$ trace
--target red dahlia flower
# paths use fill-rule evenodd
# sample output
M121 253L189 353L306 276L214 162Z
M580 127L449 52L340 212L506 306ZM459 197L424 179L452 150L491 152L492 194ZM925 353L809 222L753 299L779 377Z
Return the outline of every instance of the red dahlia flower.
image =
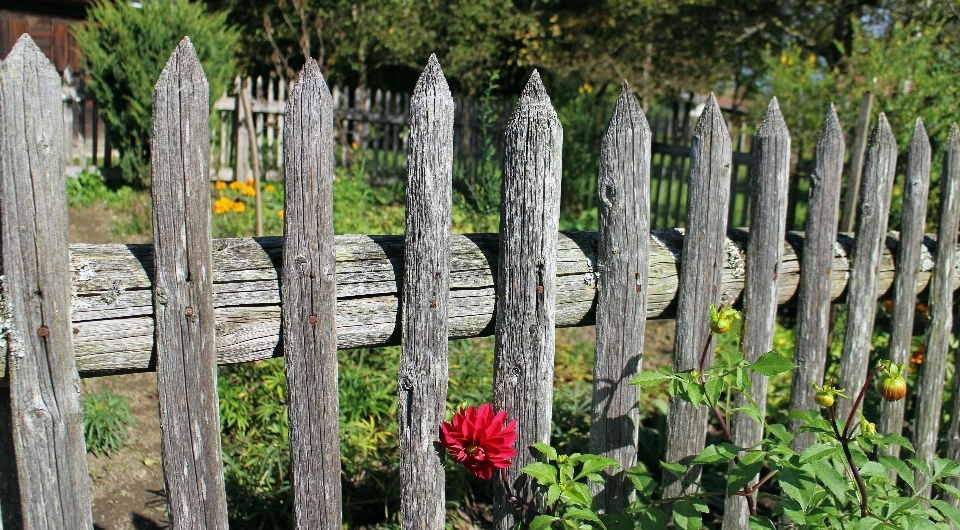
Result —
M516 418L504 427L507 412L501 411L494 415L492 405L483 403L478 410L474 405L462 410L452 417L452 422L443 422L440 427L440 443L448 449L453 459L462 464L479 478L486 480L491 479L493 470L507 468L512 464L510 459L517 453L513 446L517 436L515 429Z

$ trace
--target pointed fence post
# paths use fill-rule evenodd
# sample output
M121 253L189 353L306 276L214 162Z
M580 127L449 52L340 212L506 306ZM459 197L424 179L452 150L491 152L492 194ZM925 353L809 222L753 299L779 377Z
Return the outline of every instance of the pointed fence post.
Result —
M635 487L622 471L636 465L639 421L639 387L628 384L641 370L648 290L647 286L649 262L651 133L645 116L630 86L624 82L602 141L598 182L597 298L596 357L594 372L593 408L591 430L591 452L621 462L621 470L606 475L604 485L595 489L598 506L607 513L623 513L635 496Z
M797 321L794 362L799 367L793 371L789 410L804 411L815 408L813 383L822 384L829 343L831 287L839 211L840 193L845 147L842 130L835 108L831 104L820 131L811 179L801 265L797 311ZM817 440L814 432L797 434L790 446L799 453ZM794 419L788 423L788 430L793 434L803 424L802 420Z
M156 349L163 467L171 526L175 528L227 529L227 518L221 450L215 343L215 319L212 300L211 209L208 166L209 134L209 87L199 59L189 38L185 37L172 54L155 85L153 99L153 128L151 158L155 263L154 300Z
M445 78L435 55L431 56L412 94L409 124L404 261L404 281L402 307L402 349L398 381L398 400L402 527L408 529L441 530L445 527L444 449L436 443L440 425L445 419L448 376L449 294L454 102Z
M673 369L679 371L698 369L702 353L710 341L709 314L711 304L720 304L721 278L725 254L727 213L732 156L731 139L715 98L712 93L694 129L691 153L687 208L677 300L677 314ZM696 407L677 398L670 398L665 462L688 465L704 447L706 434L707 407ZM680 480L669 473L664 473L664 498L677 497L686 492ZM684 475L684 479L696 482L700 474L700 466L691 466ZM706 363L711 364L714 356L706 355Z
M892 327L889 344L890 360L896 363L909 363L911 351L917 295L917 282L921 261L929 186L931 158L931 148L928 136L922 120L918 117L909 147L902 206L900 235L897 253L897 271L893 287ZM935 352L931 362L924 363L920 388L932 380L939 391L935 400L937 409L930 409L931 403L921 403L917 420L919 425L936 418L931 432L938 432L946 358L946 344L942 356L937 356ZM901 434L903 423L906 399L893 402L882 401L878 432L885 434ZM886 451L878 447L878 455L900 456L900 445L890 445ZM946 311L948 315L945 329L949 330L952 295L952 288L946 290ZM891 479L896 479L895 470L887 469ZM933 417L924 417L924 410L931 413ZM945 269L951 269L948 261ZM935 280L931 287L938 285Z
M838 387L843 389L854 399L867 379L870 347L876 312L876 306L879 263L885 244L892 190L897 158L897 144L885 116L882 112L871 135L863 169L863 179L860 187L853 261L847 289L847 313ZM853 405L852 399L838 399L836 406L838 421L846 421Z
M18 480L21 521L17 521L16 496L0 502L4 524L31 529L92 528L89 481L83 430L83 415L75 360L71 318L71 284L69 264L67 209L63 153L64 131L60 76L28 35L21 36L0 67L0 224L3 266L2 320L7 343L9 388L0 388L0 392L9 392L9 401L0 398L0 406L10 410L0 413L0 421L11 420L12 429L0 428L0 434L11 437L16 460L16 478L0 478L4 483L0 491L7 493Z
M333 217L334 145L332 97L316 62L309 58L290 94L284 117L285 214L281 286L283 338L287 376L287 396L290 427L291 460L295 529L339 530L342 524L336 313L335 259Z
M927 463L928 469L935 459L942 409L942 397L952 321L953 284L955 273L958 227L960 223L960 131L954 123L950 130L943 159L937 248L928 296L928 324L925 339L924 357L917 395L917 411L914 427L914 444L917 458ZM951 414L954 418L948 433L947 457L957 459L956 442L957 408L953 408ZM960 403L960 399L955 392L954 403ZM929 488L921 494L929 495Z
M509 418L517 419L516 455L506 477L514 492L521 498L532 499L537 486L516 471L535 460L528 447L536 442L550 443L555 345L556 278L561 170L562 127L538 74L535 70L515 107L505 132L499 263L497 280L496 335L494 370L494 408L507 411ZM498 482L495 491L494 523L499 530L511 529L519 512L508 500L503 485Z
M747 362L756 362L759 357L772 349L779 294L779 274L782 263L786 224L788 189L790 177L791 140L776 98L770 102L753 144L754 167L751 175L750 190L751 222L746 262L740 349ZM764 437L763 427L745 414L736 412L732 418L731 432L734 444L740 447L751 447ZM747 499L738 495L726 498L723 527L727 529L750 528ZM766 411L767 377L753 371L750 375L752 386L752 396L764 417ZM734 404L739 407L750 403L739 394Z

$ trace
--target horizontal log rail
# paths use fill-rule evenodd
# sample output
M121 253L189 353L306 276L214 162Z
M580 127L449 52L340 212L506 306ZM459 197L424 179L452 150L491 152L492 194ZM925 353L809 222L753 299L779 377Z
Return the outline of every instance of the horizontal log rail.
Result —
M83 377L155 370L152 287L153 245L104 245L74 244L70 246L73 297L72 315L77 367ZM214 239L213 243L213 271L218 363L231 364L281 356L279 272L281 268L282 237ZM403 276L403 236L336 235L337 321L338 348L345 349L399 344L399 291ZM494 234L455 235L451 240L450 338L489 336L493 333L498 236ZM596 232L562 232L559 238L557 276L557 327L592 325L596 278L595 267ZM673 318L682 240L682 229L654 230L650 247L648 319ZM739 299L744 283L746 230L729 230L721 298L726 305ZM794 303L799 279L799 253L802 249L803 233L790 232L787 238L780 279L779 304ZM832 299L840 299L846 287L853 239L843 234L838 237L833 272ZM894 278L895 266L891 251L896 251L898 234L890 232L880 265L878 299L887 296ZM928 285L936 244L929 235L923 250L917 292L922 292ZM6 378L6 342L0 355L0 378ZM960 284L960 275L954 275L954 291Z

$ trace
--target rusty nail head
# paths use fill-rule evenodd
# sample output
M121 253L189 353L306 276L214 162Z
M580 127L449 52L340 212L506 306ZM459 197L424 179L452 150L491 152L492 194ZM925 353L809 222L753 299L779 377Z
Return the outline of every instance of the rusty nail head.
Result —
M79 328L75 327L73 329L73 333L75 334L79 334L80 330Z
M48 327L44 326L41 326L38 330L37 332L40 337L45 337L49 335L49 331Z
M437 303L436 300L431 300L430 302L430 306L431 308L435 308L437 307Z
M544 293L544 287L541 285L537 287L537 293L541 294Z
M310 324L314 324L318 321L318 317L315 315L310 315L308 319L308 320Z
M194 315L194 311L193 308L188 306L188 307L185 308L184 313L187 317L190 317Z

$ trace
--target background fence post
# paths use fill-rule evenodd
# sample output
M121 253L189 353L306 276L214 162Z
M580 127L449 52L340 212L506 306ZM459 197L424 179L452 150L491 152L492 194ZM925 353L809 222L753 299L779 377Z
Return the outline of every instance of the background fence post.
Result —
M822 384L829 344L831 301L831 280L837 235L837 227L845 146L842 129L835 108L831 104L820 130L810 182L808 207L800 268L801 272L798 290L797 323L793 362L799 366L793 373L790 400L790 410L805 411L815 407L813 383ZM798 453L816 441L815 433L808 432L796 435L790 446ZM802 420L794 419L788 422L788 430L793 434L803 424Z
M622 471L637 464L640 388L627 383L641 371L648 290L649 263L651 130L629 84L624 82L602 141L598 181L597 296L596 358L594 368L593 405L590 446L592 453L615 459L621 463L621 471L606 475L604 485L595 489L597 505L607 513L623 513L634 497L635 487Z
M454 102L445 78L435 56L431 55L411 97L406 204L406 219L404 257L404 281L402 305L402 349L398 381L398 410L400 442L401 514L402 527L406 529L441 530L445 527L445 502L443 449L436 444L440 423L444 421L448 374L448 322L452 193L453 131Z
M909 363L911 351L917 295L917 280L921 263L921 250L923 246L930 173L931 149L928 136L922 120L918 118L909 147L902 206L900 235L897 254L897 272L893 287L892 327L889 344L890 360L896 363ZM901 434L907 399L892 402L882 401L878 432L885 434ZM939 421L946 360L946 344L941 359L934 353L932 363L924 363L922 374L927 372L927 367L931 366L940 371L938 375L928 374L925 379L932 377L938 391L935 414ZM899 456L901 446L892 444L887 450L878 447L878 455ZM947 288L946 310L949 316L951 310L952 288ZM949 273L951 268L949 261L944 262L943 273ZM919 413L923 415L924 407L929 407L930 403L920 404ZM887 469L891 479L896 479L895 470ZM936 432L940 424L937 420L931 431ZM933 273L935 278L940 271L935 269ZM945 330L950 327L948 316ZM926 421L918 418L919 426ZM930 294L937 284L935 279ZM926 383L922 381L918 389ZM930 360L929 353L926 360Z
M189 38L185 37L172 54L155 85L153 100L153 126L151 159L155 265L154 298L156 349L163 467L171 526L175 528L227 529L227 515L222 466L215 343L215 319L212 300L211 203L209 184L209 87L197 54Z
M517 454L507 472L507 479L519 497L531 499L536 491L536 485L516 471L535 460L528 447L536 442L550 443L555 345L556 278L561 170L562 127L538 74L534 71L517 104L505 132L499 264L497 277L496 338L494 369L495 409L507 411L508 417L517 419ZM502 483L495 486L495 526L500 530L512 529L516 510L508 501Z
M917 457L930 465L934 461L941 417L944 380L952 323L952 284L955 273L958 226L960 222L960 131L954 123L950 130L943 159L937 248L928 296L928 325L925 339L924 360L918 385L917 412L914 427L914 444ZM948 435L947 458L958 459L956 427L958 408L951 408L952 423ZM953 398L956 403L960 403L956 393ZM929 489L921 494L929 495Z
M863 179L860 187L853 260L848 284L847 313L838 388L844 389L850 397L855 397L866 380L868 370L870 346L876 313L877 288L880 258L885 245L892 189L897 159L897 144L885 116L882 112L871 136L863 168ZM837 418L845 421L853 405L853 399L841 399L836 404Z
M295 524L298 529L312 528L337 530L341 528L340 450L336 318L336 300L333 207L334 154L332 97L316 62L309 58L292 90L286 108L284 124L285 211L282 282L282 324L287 380Z
M753 147L754 165L750 181L751 221L745 271L745 285L743 297L743 317L740 341L740 350L748 362L756 362L759 357L772 349L779 294L779 273L782 263L786 224L791 154L791 138L775 97L770 103L757 133ZM752 447L764 437L763 427L743 413L735 413L732 419L731 432L734 444L740 447ZM737 495L726 498L723 529L748 529L750 525L746 499ZM752 386L752 395L760 410L761 416L765 416L768 377L753 371L750 375ZM735 407L745 406L750 403L739 394L735 400Z
M844 197L844 205L839 230L844 233L853 231L856 219L856 211L862 176L864 155L866 151L873 99L872 91L865 91L862 96L854 142L851 148L851 155L848 180Z
M677 301L677 314L673 369L679 371L696 369L710 336L709 320L710 304L719 304L721 296L721 280L725 251L732 149L729 134L715 97L711 95L694 129L691 155L687 207ZM705 445L707 407L696 407L678 398L670 398L665 462L689 464ZM669 473L664 473L664 498L675 497L685 493L681 481ZM700 473L700 466L692 466L685 475L685 479L696 481ZM713 355L707 355L706 363L712 363Z
M64 133L61 80L56 70L27 34L22 35L0 67L0 210L2 214L3 302L8 350L9 403L23 528L32 529L92 528L88 470L83 433L83 418L72 333L67 211L63 150ZM0 509L8 510L6 501Z

